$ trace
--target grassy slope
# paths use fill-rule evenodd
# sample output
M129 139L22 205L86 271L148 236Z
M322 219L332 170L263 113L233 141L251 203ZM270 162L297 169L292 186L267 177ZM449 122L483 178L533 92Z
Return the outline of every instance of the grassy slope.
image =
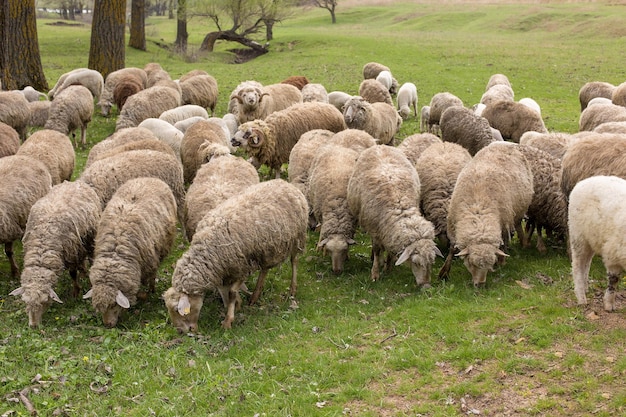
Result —
M25 416L24 406L11 402L16 392L30 386L38 389L28 395L42 416L57 410L68 415L294 415L449 416L475 409L486 415L609 415L623 413L626 400L623 378L626 369L623 313L604 314L596 296L590 310L575 307L565 249L557 244L544 257L513 244L507 265L488 275L489 287L475 292L463 264L456 262L449 282L437 282L430 291L417 292L409 269L403 266L383 274L381 282L369 282L369 240L362 234L343 276L332 276L328 259L313 251L317 236L313 232L299 268L298 310L288 309L287 293L289 268L286 264L271 273L259 305L240 312L233 330L220 329L221 302L207 302L202 313L199 336L179 336L168 323L164 307L157 296L130 310L117 329L105 330L87 302L68 299L67 279L59 291L66 304L51 307L40 330L29 330L21 302L4 296L19 284L9 278L7 262L0 262L0 394L0 412L11 409ZM216 77L221 88L218 114L224 114L228 93L243 79L256 79L264 83L277 82L290 75L302 74L332 90L357 91L363 63L375 60L389 65L398 80L416 82L422 106L438 91L451 91L470 105L478 101L491 73L507 73L518 98L530 96L540 103L549 130L576 132L579 108L576 92L585 81L602 80L618 84L623 81L624 19L624 7L593 5L453 5L396 3L391 7L338 8L338 24L331 26L325 10L302 11L276 28L271 53L241 65L229 65L231 45L219 44L216 53L204 57L195 47L209 29L199 20L190 21L190 54L184 61L149 42L149 52L127 50L127 66L141 66L150 61L160 62L175 78L193 68L203 68ZM87 65L89 27L52 27L39 22L42 61L50 84L66 70ZM151 40L171 42L176 34L174 21L152 18L146 31ZM95 116L87 134L90 146L114 131L114 120ZM174 262L186 247L180 240L159 274L158 292L167 288ZM592 290L598 295L604 284L602 265L594 261ZM401 138L418 131L417 120L403 124ZM88 151L80 151L77 175Z

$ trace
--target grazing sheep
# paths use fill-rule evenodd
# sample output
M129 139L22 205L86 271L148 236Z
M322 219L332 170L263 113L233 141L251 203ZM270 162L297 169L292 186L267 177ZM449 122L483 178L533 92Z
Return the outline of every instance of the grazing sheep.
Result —
M209 114L205 108L201 106L193 104L186 104L165 111L159 115L159 119L163 120L173 125L180 121L193 117L200 117L205 119L209 119Z
M113 105L114 101L113 102L114 97L113 93L118 82L130 75L133 79L140 79L142 87L145 88L147 81L147 75L145 70L141 68L131 67L126 67L109 73L105 79L103 91L97 104L100 107L102 116L107 117Z
M453 94L448 92L441 92L435 94L431 99L430 104L430 108L428 122L428 132L433 133L437 132L439 129L440 119L444 110L452 106L464 106L462 100Z
M572 264L572 273L575 294L579 305L587 304L586 292L588 288L590 265L595 254L600 255L607 272L608 285L603 298L605 311L615 311L615 293L626 266L624 251L626 244L624 229L625 210L623 203L626 199L626 180L618 177L601 175L588 178L581 181L574 187L570 195L568 219L570 248Z
M58 79L54 86L50 91L49 89L48 96L49 100L52 100L56 91L60 88L63 83L64 83L68 76L78 73L85 70L88 70L88 68L78 68L67 72L61 75Z
M265 86L263 88L253 87L243 87L234 98L237 102L237 108L233 113L237 115L240 124L259 119L264 119L274 112L282 110L296 103L302 103L302 95L301 91L292 85L279 83Z
M505 85L511 88L511 84L507 76L503 74L496 73L496 74L491 75L486 86L485 91L487 91L492 87L495 85Z
M396 111L394 107L385 103L370 103L360 96L354 96L346 103L343 114L347 128L360 129L365 131L378 140L380 144L392 145L393 147L395 135L399 130L402 124L402 119Z
M351 149L359 153L366 149L377 145L376 139L366 132L360 129L352 129L348 128L334 134L331 139L331 143Z
M157 118L165 111L180 106L181 102L181 97L178 91L169 87L157 85L147 88L130 97L129 97L116 122L116 131L122 128L139 126L137 125L147 118Z
M57 93L50 107L49 116L44 128L58 131L66 135L72 134L74 138L74 146L78 148L78 143L74 131L79 128L81 132L80 137L80 143L83 148L86 146L86 133L87 127L92 118L94 110L94 101L90 91L85 87L81 85L71 85Z
M146 128L133 127L118 130L93 146L89 152L85 163L84 170L91 166L94 162L103 158L103 156L113 149L119 146L138 141L142 141L148 139L154 139L155 137L153 133Z
M587 106L587 108L581 112L579 120L579 131L591 131L603 123L612 122L617 122L626 121L626 107L617 105L610 103L612 104L596 104Z
M514 93L511 87L503 84L498 84L493 86L483 94L481 98L480 103L487 106L497 101L514 101Z
M442 256L434 241L435 236L433 224L422 217L419 207L420 193L420 181L416 170L402 152L396 148L387 146L376 146L362 151L354 168L354 172L348 183L347 194L349 208L362 230L370 235L372 242L372 260L371 279L375 281L380 277L380 257L384 250L387 254L386 268L389 268L392 258L397 258L396 265L409 261L418 287L430 287L430 271L436 255Z
M507 255L504 251L507 247L512 233L517 230L521 241L523 237L521 221L532 201L533 193L533 177L531 169L526 159L519 149L519 145L506 142L495 142L479 151L465 166L459 174L450 202L448 214L447 231L451 249L439 273L440 278L447 278L454 255L461 257L472 278L475 286L484 285L488 271L492 270L497 261L502 264Z
M420 114L420 132L427 133L425 132L432 133L430 130L429 120L430 116L430 105L426 105L421 107Z
M418 98L417 89L414 83L407 82L402 84L398 92L397 97L397 105L398 111L403 120L407 120L410 115L412 106L415 118L417 118L417 106Z
M209 109L212 116L216 108L219 92L217 80L213 76L206 74L199 74L183 79L181 79L180 84L182 95L182 99L181 103L184 105L197 105L205 109Z
M626 121L621 121L619 122L606 122L599 125L593 129L593 132L602 133L625 134L626 134Z
M192 241L197 225L206 214L220 203L244 190L249 186L259 183L259 176L255 167L243 158L228 154L213 158L199 168L187 192L182 216L188 241Z
M228 146L228 138L224 133L223 129L217 124L207 120L203 120L192 125L184 134L180 148L180 155L183 168L184 180L186 184L190 184L193 180L200 166L211 158L217 149L219 154L230 153Z
M541 108L537 102L533 99L528 97L525 97L517 101L521 104L523 104L534 110L540 115L541 115Z
M598 81L586 82L580 89L578 94L581 107L581 112L587 108L588 104L593 98L600 97L611 99L615 86L607 82Z
M88 274L92 287L82 298L91 298L94 309L101 314L105 327L114 327L117 323L120 313L136 303L137 299L143 296L140 292L141 284L147 286L150 292L154 292L156 275L161 261L169 254L176 235L177 210L175 199L169 186L160 179L147 177L131 179L120 186L102 212L97 228L94 246L94 259Z
M354 171L359 152L336 144L329 144L319 151L311 166L307 199L310 203L311 209L315 218L321 224L317 249L330 254L332 270L336 275L343 272L344 264L348 257L349 246L355 244L354 237L356 229L356 219L349 209L347 198L347 191L348 183Z
M112 91L112 98L113 102L117 107L120 113L129 97L136 94L144 89L145 89L145 82L138 76L128 74L118 80Z
M184 133L168 122L155 118L149 118L142 121L137 127L148 129L159 139L166 143L172 148L178 159L180 159L180 148Z
M520 137L520 145L528 145L542 150L561 160L568 146L576 140L575 136L571 134L559 132L542 133L531 131L527 131Z
M393 101L388 89L384 85L377 81L373 79L368 79L362 81L359 87L359 96L361 97L370 103L382 102L394 106Z
M564 193L567 197L578 182L586 178L599 175L616 176L626 179L626 136L619 134L609 134L593 133L578 139L567 148L562 160L562 167L561 186Z
M489 121L490 126L499 131L504 139L518 143L522 134L528 131L534 131L547 134L547 130L540 114L523 104L517 102L500 100L493 102L487 105L481 116Z
M104 78L98 71L90 69L78 69L80 70L70 72L65 74L63 80L60 79L52 90L48 94L49 99L53 100L64 90L70 86L77 85L83 86L89 90L92 96L92 102L94 99L98 101L102 93L104 85Z
M328 94L328 102L336 107L339 111L343 112L344 106L347 101L353 96L349 94L341 91L333 91Z
M32 206L35 202L48 193L53 184L47 168L42 162L31 157L19 155L10 155L0 159L0 207L0 243L4 244L4 250L10 264L12 277L16 278L19 274L19 269L13 255L13 242L22 238L26 226L29 213Z
M303 102L312 102L317 101L327 103L329 103L328 94L327 90L322 84L316 83L309 83L303 87L301 91L302 93Z
M41 161L47 168L50 174L53 186L67 180L71 179L74 170L75 162L75 152L71 141L67 135L53 130L44 129L35 132L21 145L16 154L30 157Z
M44 127L49 117L50 109L53 102L46 100L40 101L34 101L28 103L29 109L30 114L28 122L28 127Z
M53 301L63 303L54 290L63 271L67 269L73 281L73 296L78 296L80 289L78 281L78 272L84 272L85 262L93 254L93 244L101 211L100 200L93 189L81 181L70 182L66 181L55 186L44 196L39 199L31 208L23 238L24 268L21 275L21 286L9 294L20 297L25 302L31 328L41 325L43 315Z
M343 115L332 104L317 102L295 104L284 110L274 112L264 120L256 120L242 124L231 141L233 146L241 146L244 151L260 165L265 164L273 171L276 178L280 177L281 166L289 161L290 152L303 134L314 129L326 129L336 133L347 128Z
M245 88L255 88L262 89L263 85L257 81L251 80L246 80L239 83L231 93L229 97L228 110L227 108L228 113L236 114L238 110L238 101L235 97L239 95L240 91Z
M398 145L398 149L402 151L409 160L413 166L415 166L422 153L431 145L437 143L442 143L442 140L437 136L431 133L417 133L419 134L414 134L407 137Z
M26 140L27 128L30 116L30 110L29 103L23 95L18 91L12 90L14 91L0 91L0 122L7 124L17 131L21 140Z
M298 255L304 250L306 244L308 207L304 195L292 185L280 179L261 182L247 188L241 193L231 197L206 214L199 224L189 248L177 262L172 279L172 287L165 292L164 299L173 324L180 332L196 331L198 319L205 292L217 290L222 296L227 312L222 324L223 328L230 328L234 320L235 309L241 301L238 292L253 271L260 270L255 290L250 300L251 305L259 298L269 269L281 264L289 257L291 261L291 277L290 296L294 297L296 292Z
M369 62L364 64L362 72L363 74L363 79L375 79L379 75L381 71L390 71L389 67L379 63L375 62Z
M611 98L613 104L618 105L625 107L626 107L626 82L624 82L614 88Z
M281 81L282 82L280 83L292 85L300 90L304 89L302 88L309 83L309 80L304 76L291 76Z
M489 122L483 117L475 115L471 109L459 106L451 106L444 110L441 116L439 123L441 131L441 137L444 142L449 142L456 143L464 147L473 156L481 149L495 141Z
M20 147L20 139L18 134L15 129L8 125L4 123L0 122L0 158L11 155L14 155Z
M427 147L421 154L414 165L417 171L420 181L420 205L424 218L433 224L435 235L444 247L448 247L447 228L447 220L450 201L458 176L463 167L470 161L472 157L467 149L458 144L449 142L438 142Z

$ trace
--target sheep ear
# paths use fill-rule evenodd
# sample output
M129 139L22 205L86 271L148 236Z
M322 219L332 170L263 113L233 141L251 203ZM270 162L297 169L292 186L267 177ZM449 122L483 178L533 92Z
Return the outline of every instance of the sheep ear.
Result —
M16 289L9 293L9 295L14 296L19 296L23 294L24 292L24 288L22 287L20 287Z
M92 297L92 293L93 289L92 287L91 289L89 289L87 293L83 295L82 299L87 299Z
M326 248L325 247L325 246L328 241L327 237L326 239L324 239L318 243L317 248L318 251Z
M187 295L186 294L182 294L179 300L177 308L178 313L182 316L185 316L189 314L191 308L189 300Z
M49 297L53 300L61 304L63 304L63 303L56 293L52 288L50 288L49 293Z
M408 246L402 253L399 257L395 264L396 266L399 265L400 265L409 259L412 253L411 249Z
M466 256L470 253L469 252L468 248L465 248L463 249L454 256L456 256L461 257Z
M118 291L116 295L116 303L121 307L126 309L130 308L130 303L127 297L119 290Z
M503 250L497 249L495 253L496 253L496 255L505 257L509 257L509 255L502 251Z

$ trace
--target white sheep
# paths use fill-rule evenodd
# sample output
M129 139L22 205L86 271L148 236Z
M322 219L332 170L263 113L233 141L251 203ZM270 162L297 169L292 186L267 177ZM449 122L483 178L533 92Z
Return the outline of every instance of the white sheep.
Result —
M372 242L372 253L373 263L371 271L371 279L377 281L380 275L380 255L386 250L388 260L397 256L396 266L409 261L418 287L428 287L430 283L430 271L436 255L442 255L434 241L435 236L433 224L422 217L419 207L420 193L420 181L416 170L403 153L396 148L388 146L376 146L362 151L355 165L353 174L348 183L347 195L349 208L362 230L370 235Z
M77 68L62 74L58 79L54 86L50 91L49 89L48 96L49 100L52 100L56 91L62 86L65 81L69 76L83 71L88 70L88 68Z
M70 86L77 85L81 85L87 88L92 95L92 100L94 99L98 101L102 93L104 85L104 78L98 71L90 69L83 69L78 71L68 73L62 82L54 87L48 94L49 99L53 100L64 90Z
M403 120L407 120L411 112L411 108L413 108L415 118L417 118L417 110L418 96L417 89L414 83L408 82L403 83L398 91L397 98L397 105L398 111Z
M201 117L205 119L209 119L209 115L205 107L193 104L184 104L182 105L165 111L159 115L159 119L166 121L173 125L178 122L187 119L191 117Z
M207 120L203 120L197 122L187 129L181 142L180 151L180 155L183 168L184 178L186 184L190 184L193 180L200 166L208 161L216 151L220 154L231 152L228 146L229 138L224 132L221 126L214 122Z
M576 184L570 195L568 215L569 235L569 241L572 264L572 273L575 294L579 305L587 305L587 298L586 294L588 287L590 266L594 255L600 255L607 272L608 285L603 298L605 311L615 311L615 293L626 266L624 251L626 244L624 229L626 215L623 203L626 199L626 180L620 177L599 175L585 179Z
M274 112L282 110L294 104L303 102L301 90L289 84L278 83L264 86L263 88L245 86L239 90L238 94L233 97L237 103L236 108L232 113L237 115L240 124L259 119L264 119Z
M398 132L402 124L402 119L396 111L394 107L386 103L370 103L360 96L354 96L345 105L343 114L347 128L360 129L365 131L378 140L380 144L386 144L393 145L396 133Z
M236 114L238 110L238 101L236 98L239 94L242 89L247 88L255 88L262 89L263 85L257 81L253 80L247 80L241 82L234 88L229 96L229 99L227 112L232 114Z
M525 97L517 101L521 104L523 104L534 110L540 115L541 115L541 108L539 104L533 99L529 97Z
M164 111L172 109L181 105L181 98L180 93L176 89L160 85L147 88L128 98L116 121L116 131L122 128L139 126L137 125L147 118L158 118Z
M48 96L45 93L37 91L36 89L31 86L26 86L21 90L19 90L29 102L34 102L39 101L42 97L44 100L48 100Z
M328 102L336 107L339 111L343 112L344 106L347 101L353 96L342 91L331 91L328 95Z
M433 133L430 130L429 117L430 119L430 105L425 105L421 107L420 112L420 132L425 133Z
M511 87L507 85L503 84L496 84L488 89L482 96L479 102L487 106L492 103L498 101L514 101L514 93Z
M68 136L55 130L43 129L35 132L21 145L16 154L19 155L29 156L42 162L46 165L51 176L52 182L52 186L71 179L74 170L75 162L75 151L71 141Z
M138 126L139 127L148 129L158 138L170 146L173 150L179 160L180 160L180 146L185 133L169 123L160 119L154 118L149 118L142 121Z
M94 110L94 101L90 91L85 87L81 85L70 85L57 93L50 107L48 119L43 127L58 131L66 135L72 134L74 138L74 146L78 148L78 142L73 132L80 127L80 143L83 148L86 146L86 133L88 125L91 122Z
M611 122L626 121L626 107L621 106L611 103L609 104L600 104L588 105L581 113L579 119L579 131L592 131L598 126L604 123Z
M382 84L388 89L386 90L391 90L392 86L393 78L391 72L387 70L383 70L377 75L375 79Z
M147 81L147 75L144 69L135 67L126 67L109 73L105 79L103 91L97 104L100 107L102 116L107 117L113 105L113 92L118 82L129 76L141 80L141 84L145 89Z
M488 81L486 86L485 91L488 91L492 86L497 85L505 85L511 88L511 84L507 76L503 74L497 73L492 75L491 75Z
M317 83L307 83L301 90L302 94L303 102L309 102L318 101L322 102L329 103L328 93L326 89L323 84Z
M389 67L379 63L375 62L369 62L364 65L362 71L363 75L363 79L375 79L381 71L390 71Z

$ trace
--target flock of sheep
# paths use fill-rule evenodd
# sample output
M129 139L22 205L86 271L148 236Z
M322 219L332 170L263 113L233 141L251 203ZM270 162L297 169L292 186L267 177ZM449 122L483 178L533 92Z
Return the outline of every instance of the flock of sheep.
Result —
M88 274L91 286L84 294L107 327L116 326L121 313L155 290L155 278L161 262L170 252L180 224L190 245L176 264L170 288L162 295L173 325L180 331L195 331L206 292L220 294L226 311L222 326L231 328L250 274L260 271L248 303L258 301L269 270L289 259L291 263L290 297L295 304L298 258L305 249L308 229L319 229L318 249L330 256L333 273L342 273L358 227L372 238L371 280L378 280L382 269L407 263L419 287L429 287L436 255L447 258L438 277L447 278L454 257L461 257L476 286L484 283L493 266L503 264L514 232L525 247L536 229L538 251L546 251L543 232L568 242L577 301L584 305L592 256L600 254L609 273L604 308L614 310L616 286L626 263L625 243L626 208L626 83L589 82L580 89L580 132L573 134L546 131L538 103L530 98L515 101L512 85L504 74L493 74L479 103L469 108L451 92L439 92L419 111L421 132L409 136L396 145L396 136L404 120L418 117L416 84L398 83L387 66L373 62L365 64L357 96L331 90L298 75L268 86L250 80L241 82L229 95L228 112L221 117L214 116L218 95L218 82L203 70L194 70L175 80L156 62L141 68L125 68L103 77L96 71L80 68L62 75L48 95L29 89L0 92L0 236L14 278L20 277L20 286L10 293L24 300L30 326L39 326L49 304L62 301L54 289L66 269L73 280L73 296L80 296L79 274ZM116 131L90 149L84 170L73 180L76 147L86 145L85 133L97 105L105 117L117 108ZM20 238L23 244L23 268L13 257L13 243ZM270 171L270 179L263 179L258 170L264 164ZM80 142L70 140L80 128ZM288 180L280 179L284 163Z

